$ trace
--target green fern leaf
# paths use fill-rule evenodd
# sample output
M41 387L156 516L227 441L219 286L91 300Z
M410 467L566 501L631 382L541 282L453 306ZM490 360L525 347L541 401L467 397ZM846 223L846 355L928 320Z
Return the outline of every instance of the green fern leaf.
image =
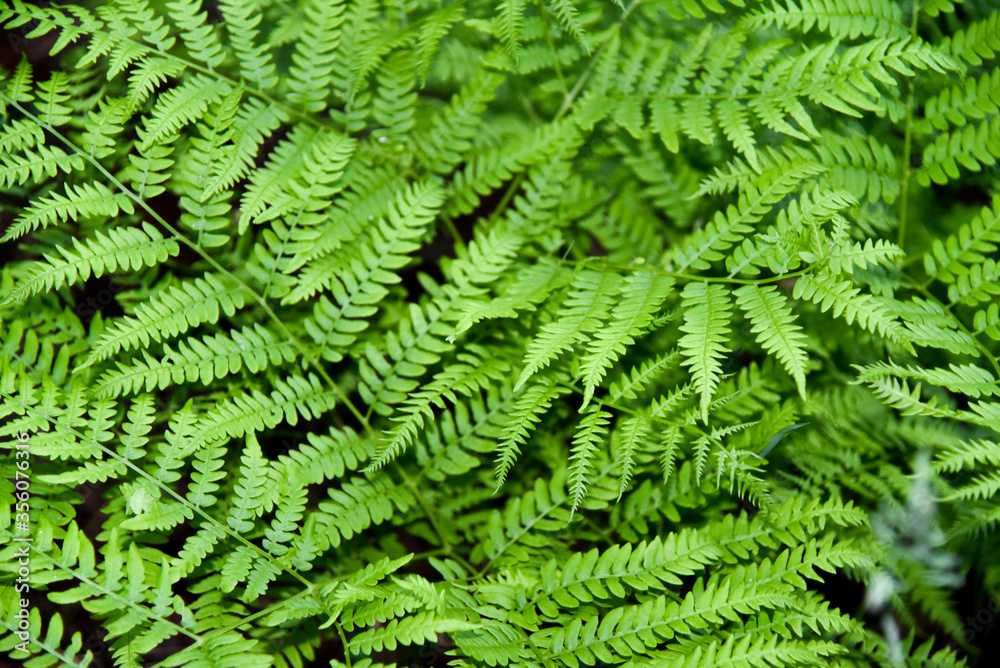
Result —
M142 228L117 228L109 230L106 234L99 232L85 242L73 239L74 251L69 251L60 245L56 247L62 257L44 255L45 262L36 262L27 274L7 295L4 304L19 301L39 292L50 290L94 276L99 277L106 272L113 272L120 268L124 270L137 270L145 266L153 266L179 253L179 245L173 238L165 239L156 228L144 222Z
M19 216L16 222L9 227L0 241L9 241L41 228L62 222L95 216L112 218L122 212L130 214L134 213L132 202L124 193L114 193L100 183L76 186L66 185L65 195L54 193L44 198L39 198Z
M525 359L525 366L515 385L515 391L525 384L537 371L547 366L553 358L571 348L575 343L586 340L586 333L595 330L600 326L610 310L612 296L622 282L621 275L607 271L584 270L577 275L571 287L569 297L557 315L556 321L544 326L537 337L529 344Z
M168 137L174 135L184 126L200 119L208 109L209 105L220 101L229 91L229 87L217 80L200 75L196 75L184 83L164 93L158 97L149 119L144 125L144 133L140 147L143 151L147 151Z
M616 461L619 477L618 499L620 500L629 486L632 478L633 468L635 464L635 453L643 447L651 432L651 426L648 419L641 415L629 417L622 422L618 431L621 435L621 440L619 452Z
M793 296L798 299L807 299L819 305L824 312L832 310L834 317L842 317L849 325L857 320L859 325L873 333L879 334L904 345L909 345L907 336L899 324L876 299L869 295L859 294L860 290L851 286L850 281L836 282L835 278L828 274L810 274L799 278L794 287Z
M242 286L237 286L230 277L206 273L203 277L171 286L142 304L135 310L135 315L114 323L104 332L81 368L110 357L121 350L128 350L141 345L146 348L153 341L158 341L181 334L203 323L217 323L221 313L232 317L236 310L244 306L247 294Z
M268 395L258 391L241 393L218 404L205 414L200 423L198 438L199 443L210 443L220 439L239 438L250 433L273 427L283 420L293 425L298 422L299 416L309 419L332 410L338 391L324 387L316 376L310 374L308 379L293 374L275 382L275 389Z
M511 468L521 453L520 448L526 444L532 430L542 418L543 414L550 409L552 401L567 391L547 379L545 381L533 383L523 390L518 397L503 429L500 440L496 447L497 453L495 469L496 489L498 490L502 487Z
M247 437L241 460L241 477L235 488L236 498L231 507L227 523L235 532L244 533L253 528L255 518L260 516L265 511L265 489L269 482L268 472L270 468L267 461L263 458L256 436L251 433Z
M306 28L304 34L296 43L289 72L290 101L301 106L311 112L322 111L326 105L325 100L328 93L322 82L330 80L333 70L332 65L335 51L339 45L340 27L344 20L343 12L344 6L339 2L328 2L321 0L316 0L306 3L303 11Z
M609 366L635 342L634 338L649 326L673 285L673 281L667 277L650 272L636 272L626 278L621 290L621 299L611 312L608 326L598 330L589 346L589 352L583 358L580 371L585 387L583 408L589 403L597 386L602 380Z
M258 373L270 366L292 361L297 357L294 347L289 341L280 341L266 328L258 325L232 331L229 335L219 334L201 339L191 338L180 342L176 351L165 345L163 358L157 360L143 350L144 361L133 360L131 364L117 363L118 368L103 375L96 386L98 394L114 396L145 390L161 389L187 381L208 384L216 379L239 373L244 366L250 373Z
M599 445L603 442L607 435L607 427L611 414L605 411L595 409L586 409L584 416L581 420L573 439L569 468L570 493L573 500L571 511L571 516L579 506L586 495L593 457Z
M208 20L207 13L203 11L199 12L200 4L197 0L172 0L167 6L170 12L170 17L183 31L182 42L191 54L196 62L204 63L209 69L213 69L223 61L222 44L217 39L213 25Z
M684 323L680 329L686 334L678 340L684 364L691 368L694 382L700 395L700 402L703 421L707 422L709 405L722 373L721 361L726 352L727 334L730 318L730 303L726 290L720 285L701 282L691 282L683 290L681 307L684 313Z
M753 323L753 331L761 345L778 358L795 381L801 397L806 399L806 384L805 380L807 357L805 350L806 337L802 333L801 328L797 325L785 298L774 286L761 287L754 285L748 285L736 290L737 302Z
M437 639L439 633L449 633L473 630L477 628L476 624L457 619L441 618L429 613L421 613L416 615L393 620L383 627L366 631L351 639L351 650L367 654L372 651L395 650L399 645L422 644Z
M253 0L221 0L220 6L232 47L238 58L241 72L246 79L255 83L260 90L268 90L277 84L278 78L271 53L257 42L259 34L258 27L263 17Z

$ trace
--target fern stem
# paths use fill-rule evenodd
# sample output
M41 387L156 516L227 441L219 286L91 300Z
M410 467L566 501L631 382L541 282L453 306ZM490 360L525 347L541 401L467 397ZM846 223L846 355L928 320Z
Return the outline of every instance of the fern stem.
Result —
M472 566L460 555L454 552L454 549L449 540L437 517L413 480L410 478L401 465L395 463L396 469L415 498L423 511L429 523L441 542L443 548L447 554L461 563L470 570L474 570Z
M352 663L351 654L346 636L342 627L339 623L335 623L340 639L343 645L346 668L352 668Z
M464 251L466 250L466 244L458 231L451 217L446 213L442 212L441 217L448 231L449 235L453 238L454 244L456 247Z
M903 163L902 168L899 221L897 232L897 245L905 251L905 247L908 213L909 187L911 167L911 159L913 135L913 115L915 84L912 79L907 81L908 87L906 117L904 132ZM917 30L920 6L920 0L913 0L913 10L911 19L910 34L911 40L915 40L917 36Z

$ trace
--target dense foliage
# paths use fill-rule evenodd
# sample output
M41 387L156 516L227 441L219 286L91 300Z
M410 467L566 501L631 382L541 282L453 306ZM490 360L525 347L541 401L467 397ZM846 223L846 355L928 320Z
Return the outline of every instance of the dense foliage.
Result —
M1000 8L984 0L632 0L628 6L599 0L133 0L52 4L4 0L0 14L9 44L0 91L0 253L0 426L4 439L0 481L0 655L26 666L528 666L973 666L997 609L989 594L1000 589L1000 398L1000 178ZM30 590L7 586L29 562Z

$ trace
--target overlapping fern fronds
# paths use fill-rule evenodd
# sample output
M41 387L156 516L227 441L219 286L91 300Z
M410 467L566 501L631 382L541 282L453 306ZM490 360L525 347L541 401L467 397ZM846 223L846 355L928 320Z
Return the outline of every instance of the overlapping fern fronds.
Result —
M595 0L468 0L463 2L118 0L47 5L11 0L0 6L0 21L18 52L0 80L0 243L0 427L8 456L0 465L0 564L14 578L22 545L31 558L31 608L21 629L10 587L0 596L1 654L26 665L85 665L93 660L72 620L87 617L102 628L110 665L304 666L320 655L357 667L412 663L427 643L444 643L447 665L478 667L774 665L965 665L940 639L965 643L950 592L956 571L982 573L986 590L1000 585L996 555L1000 449L1000 196L996 168L1000 153L1000 12L983 3L798 0L599 3ZM812 586L826 577L859 580L888 632L884 637ZM932 451L915 488L910 469L918 450ZM30 468L30 512L16 481Z

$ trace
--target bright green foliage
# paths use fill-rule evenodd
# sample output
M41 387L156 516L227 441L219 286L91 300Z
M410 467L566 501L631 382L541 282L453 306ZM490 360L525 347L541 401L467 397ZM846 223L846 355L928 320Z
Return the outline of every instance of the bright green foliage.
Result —
M0 73L0 533L0 665L239 666L244 667L444 665L474 668L970 666L986 635L965 627L1000 589L1000 8L982 0L458 0L81 0L53 3L4 0L0 20L12 47ZM30 591L11 588L24 558L30 563Z
M730 316L730 304L726 289L720 285L701 282L691 282L685 289L682 295L681 308L684 313L684 325L679 328L686 334L678 340L686 363L690 368L695 386L700 395L700 407L704 421L708 422L708 410L722 373L721 360L729 343L728 328Z

